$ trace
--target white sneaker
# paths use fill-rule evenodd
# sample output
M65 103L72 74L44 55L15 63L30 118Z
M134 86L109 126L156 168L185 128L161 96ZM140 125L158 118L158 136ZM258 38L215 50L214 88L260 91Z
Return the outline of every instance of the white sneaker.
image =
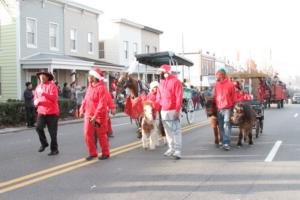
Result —
M170 149L168 149L164 154L164 156L168 156L168 157L173 155L174 154L174 150Z
M224 144L223 147L224 150L229 151L230 150L230 146L228 144Z
M171 155L175 158L174 159L178 160L181 159L181 152L180 151L176 151Z

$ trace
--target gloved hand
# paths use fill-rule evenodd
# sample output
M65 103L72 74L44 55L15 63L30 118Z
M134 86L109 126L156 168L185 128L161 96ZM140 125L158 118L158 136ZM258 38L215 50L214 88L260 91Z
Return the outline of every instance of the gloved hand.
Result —
M42 95L43 91L41 87L38 87L36 90L36 92L39 94L37 95Z
M174 115L174 120L180 120L180 112L175 112Z
M34 101L34 106L38 106L39 101L40 100L36 99Z

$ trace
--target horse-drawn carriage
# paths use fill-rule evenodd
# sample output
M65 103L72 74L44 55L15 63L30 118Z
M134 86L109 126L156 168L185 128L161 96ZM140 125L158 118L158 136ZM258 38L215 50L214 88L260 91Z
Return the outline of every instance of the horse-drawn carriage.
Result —
M177 69L178 65L190 67L194 65L193 64L192 62L180 56L179 56L172 52L168 51L169 52L163 52L144 54L140 54L136 55L136 58L139 63L142 64L156 68L158 68L163 64L168 64L172 66L176 66L175 74L176 72L177 74ZM193 123L194 119L194 105L192 99L192 91L190 88L184 87L183 95L182 112L185 113L187 121L189 124Z
M253 126L253 129L255 129L256 135L257 138L263 131L264 117L264 101L265 91L262 85L262 80L266 79L268 75L261 73L233 73L228 75L233 81L236 80L240 80L244 84L243 88L248 88L249 95L250 93L252 97L252 100L247 100L242 102L250 105L255 112L256 116L256 121ZM234 125L233 125L233 127L239 127Z

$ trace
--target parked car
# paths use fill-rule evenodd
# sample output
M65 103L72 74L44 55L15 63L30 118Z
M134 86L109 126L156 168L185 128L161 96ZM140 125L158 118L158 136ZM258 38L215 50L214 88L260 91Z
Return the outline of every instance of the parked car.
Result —
M292 104L299 103L300 103L300 93L294 93L293 97L292 98Z

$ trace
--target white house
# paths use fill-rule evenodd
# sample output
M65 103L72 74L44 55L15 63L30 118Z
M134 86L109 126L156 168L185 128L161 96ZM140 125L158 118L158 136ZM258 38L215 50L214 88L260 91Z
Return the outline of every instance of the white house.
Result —
M99 38L99 58L104 59L109 62L116 63L120 65L129 66L135 61L135 55L143 53L151 53L158 52L160 48L160 41L159 37L163 32L159 30L146 26L124 19L116 19L118 20L106 21L101 21L100 25ZM141 75L145 73L145 67L139 64L139 69L135 70L140 72ZM153 74L154 70L149 67L147 69L148 74ZM144 79L144 76L139 78Z

